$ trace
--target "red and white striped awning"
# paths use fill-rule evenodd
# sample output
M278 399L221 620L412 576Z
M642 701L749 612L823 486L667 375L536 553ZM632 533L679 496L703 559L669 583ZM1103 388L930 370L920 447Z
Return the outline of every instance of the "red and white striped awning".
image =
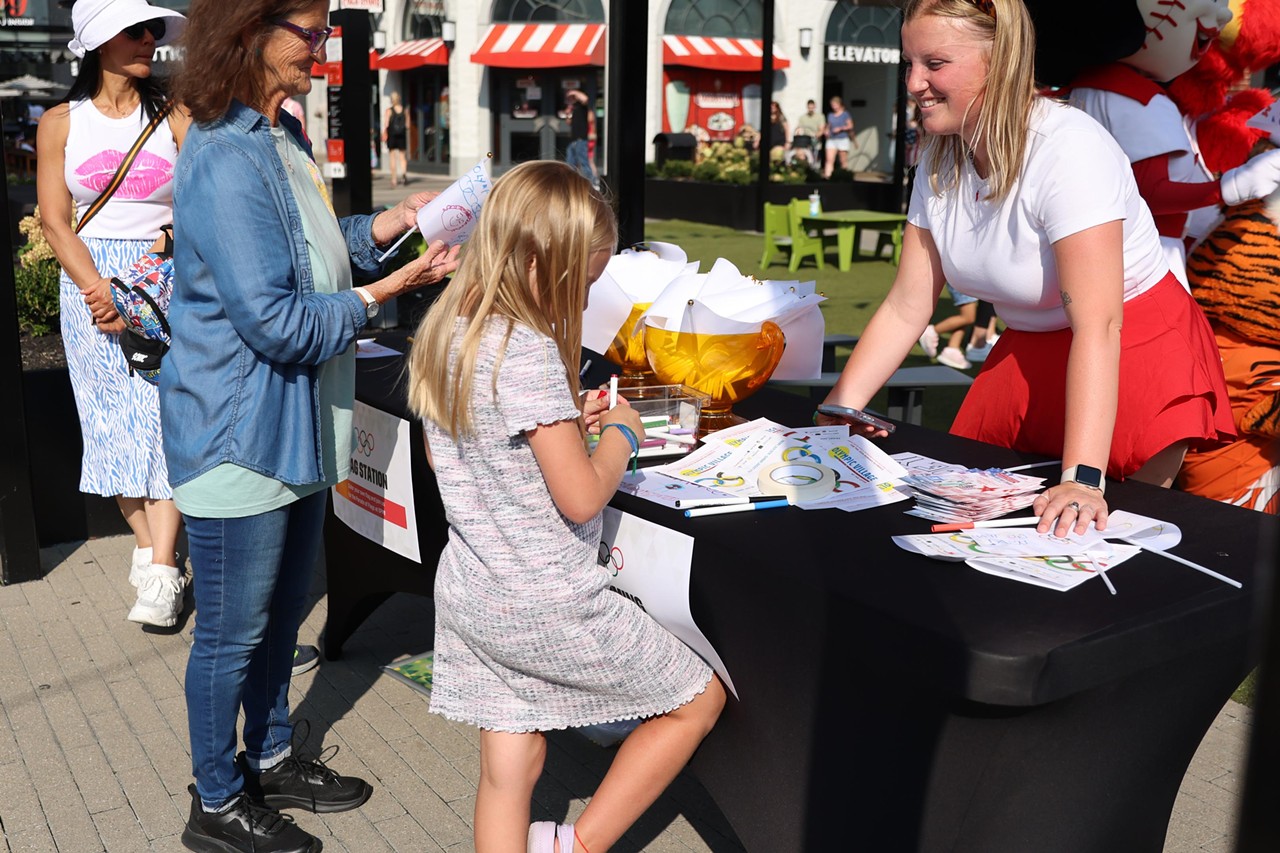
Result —
M429 65L442 66L448 65L448 50L442 39L437 37L404 41L392 47L382 54L377 63L379 69L390 71L403 71Z
M684 66L725 71L761 71L762 41L758 39L675 35L663 35L663 60L665 65ZM773 53L773 66L775 70L788 68L790 64L789 58L775 45Z
M481 42L480 46L471 56L472 62L495 67L526 69L582 66L586 65L603 66L605 51L605 24L507 24L499 23L490 25Z

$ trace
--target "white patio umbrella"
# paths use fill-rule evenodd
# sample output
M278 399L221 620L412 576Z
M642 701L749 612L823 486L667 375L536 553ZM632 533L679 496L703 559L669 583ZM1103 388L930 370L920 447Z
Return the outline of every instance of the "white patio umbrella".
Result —
M14 97L19 95L40 97L50 96L64 88L59 84L49 80L27 74L0 83L0 97ZM11 89L14 94L7 94Z

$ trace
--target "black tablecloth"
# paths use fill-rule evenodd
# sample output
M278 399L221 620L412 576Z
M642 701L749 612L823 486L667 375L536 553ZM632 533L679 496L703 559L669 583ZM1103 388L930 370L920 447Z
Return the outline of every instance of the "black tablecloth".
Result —
M1117 596L1096 580L1062 594L904 552L890 541L891 534L928 532L927 521L902 514L907 502L855 513L795 509L686 519L676 511L619 493L613 506L695 537L690 597L694 618L721 655L740 692L691 764L750 851L826 850L1121 851L1160 851L1173 799L1195 747L1249 664L1249 634L1263 542L1277 533L1276 518L1129 481L1108 484L1108 504L1176 523L1185 535L1173 552L1245 582L1241 591L1155 555L1141 554L1112 571ZM393 590L430 594L434 558L443 543L443 516L415 427L415 491L424 565L406 562L330 521L325 531L331 584L326 649L332 657L356 622ZM1036 458L904 424L883 446L977 466L1016 465ZM378 408L403 414L399 362L360 361L357 397ZM741 413L793 424L807 423L812 408L803 398L767 390L737 406ZM1055 479L1056 467L1033 471Z

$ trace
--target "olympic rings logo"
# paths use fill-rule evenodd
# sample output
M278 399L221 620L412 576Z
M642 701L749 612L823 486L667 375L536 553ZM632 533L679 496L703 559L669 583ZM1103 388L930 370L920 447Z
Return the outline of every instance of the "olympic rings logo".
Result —
M734 475L726 476L725 472L721 471L712 477L705 477L696 479L694 484L716 487L740 487L746 484L745 479L739 475Z
M375 442L374 433L361 429L357 431L356 442L358 448L363 455L367 457L371 456L375 448Z
M622 551L617 546L611 547L608 543L601 541L598 550L598 564L610 573L611 577L617 577L624 567L624 559Z
M785 448L782 452L781 457L783 461L792 461L810 459L817 463L822 464L822 458L816 454L807 446L801 447L791 447Z

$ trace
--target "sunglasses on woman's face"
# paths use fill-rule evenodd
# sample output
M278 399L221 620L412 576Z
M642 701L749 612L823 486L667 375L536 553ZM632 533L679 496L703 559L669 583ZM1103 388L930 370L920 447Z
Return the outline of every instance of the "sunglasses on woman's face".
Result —
M166 25L163 19L157 18L131 25L123 29L122 33L132 40L139 41L144 37L144 32L150 32L155 40L159 41L166 34Z
M333 33L333 29L329 27L315 30L307 29L283 19L274 19L269 22L274 25L289 30L308 42L308 54L315 56L323 49L327 41Z

